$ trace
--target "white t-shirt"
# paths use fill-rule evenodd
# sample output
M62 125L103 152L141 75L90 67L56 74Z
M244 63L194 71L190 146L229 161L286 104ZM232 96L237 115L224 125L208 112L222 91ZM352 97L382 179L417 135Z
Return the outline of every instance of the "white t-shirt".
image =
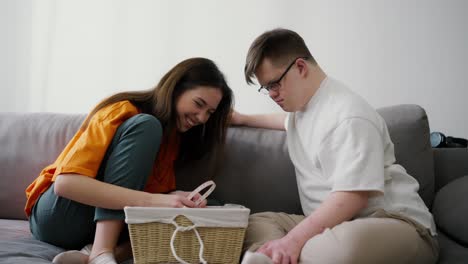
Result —
M304 214L308 216L324 201L331 192L338 191L371 191L375 194L369 199L368 206L359 213L357 217L368 216L380 208L389 212L401 214L414 220L426 227L435 235L436 231L432 215L418 194L419 184L414 178L410 176L402 166L395 164L394 146L390 138L385 121L368 103L337 80L327 77L302 111L289 113L286 120L287 140L290 157L295 167L300 200Z

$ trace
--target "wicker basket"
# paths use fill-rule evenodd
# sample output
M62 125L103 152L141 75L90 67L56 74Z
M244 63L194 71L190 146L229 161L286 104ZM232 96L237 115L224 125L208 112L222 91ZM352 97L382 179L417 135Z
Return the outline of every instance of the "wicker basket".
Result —
M219 227L201 226L190 220L191 215L177 212L173 219L174 223L166 223L155 221L151 221L143 223L133 223L136 221L127 221L130 235L134 260L134 264L151 263L200 263L204 260L208 263L239 263L241 251L248 219L249 209L243 208L243 214L247 209L247 216L245 219L245 226L241 227ZM131 219L131 214L127 214L129 208L126 208L127 220ZM159 208L152 208L156 214ZM176 232L176 225L179 229ZM175 251L176 257L172 252ZM173 249L170 248L172 243Z

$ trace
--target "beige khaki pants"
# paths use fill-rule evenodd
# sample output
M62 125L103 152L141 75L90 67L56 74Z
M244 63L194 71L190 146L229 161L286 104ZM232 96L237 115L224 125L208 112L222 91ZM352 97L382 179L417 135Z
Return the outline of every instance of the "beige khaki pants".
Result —
M410 263L436 263L438 256L438 246L437 239L431 236L428 230L419 224L405 217L380 210L368 217L345 222L323 232L307 241L301 252L299 263L340 264L357 263L361 264L374 263L397 263L401 264ZM268 241L282 238L301 221L306 217L299 215L290 215L283 213L264 212L251 215L249 219L249 225L247 229L244 250L255 251Z

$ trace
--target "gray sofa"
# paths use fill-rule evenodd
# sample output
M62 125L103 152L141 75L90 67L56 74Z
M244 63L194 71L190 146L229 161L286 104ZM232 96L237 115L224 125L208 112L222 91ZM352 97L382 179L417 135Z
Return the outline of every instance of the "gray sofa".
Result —
M25 201L24 189L38 174L42 168L54 161L59 153L78 128L84 117L80 115L45 113L0 113L0 263L47 263L63 249L35 240L31 236L23 209ZM189 164L177 164L178 189L190 190L207 179L212 173L216 173L215 181L218 187L212 197L220 201L242 204L250 208L252 212L267 211L282 211L290 213L301 213L293 167L289 159L285 140L286 132L233 126L230 130L224 153L213 153L211 157ZM420 194L434 214L439 230L439 239L441 247L439 263L468 263L468 180L468 158L468 149L431 149L429 142L429 125L425 111L417 105L399 105L378 110L387 123L395 146L397 161L405 167L420 183ZM222 157L223 162L216 164L211 160L214 155Z

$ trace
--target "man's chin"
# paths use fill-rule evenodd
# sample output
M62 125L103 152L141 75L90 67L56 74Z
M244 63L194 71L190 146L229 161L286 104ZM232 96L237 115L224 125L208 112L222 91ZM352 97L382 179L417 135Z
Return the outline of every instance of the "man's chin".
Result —
M296 112L296 110L290 108L282 107L282 110L285 112Z
M280 105L278 104L281 108L283 111L287 112L291 112L291 111L287 106L283 104L284 105Z

